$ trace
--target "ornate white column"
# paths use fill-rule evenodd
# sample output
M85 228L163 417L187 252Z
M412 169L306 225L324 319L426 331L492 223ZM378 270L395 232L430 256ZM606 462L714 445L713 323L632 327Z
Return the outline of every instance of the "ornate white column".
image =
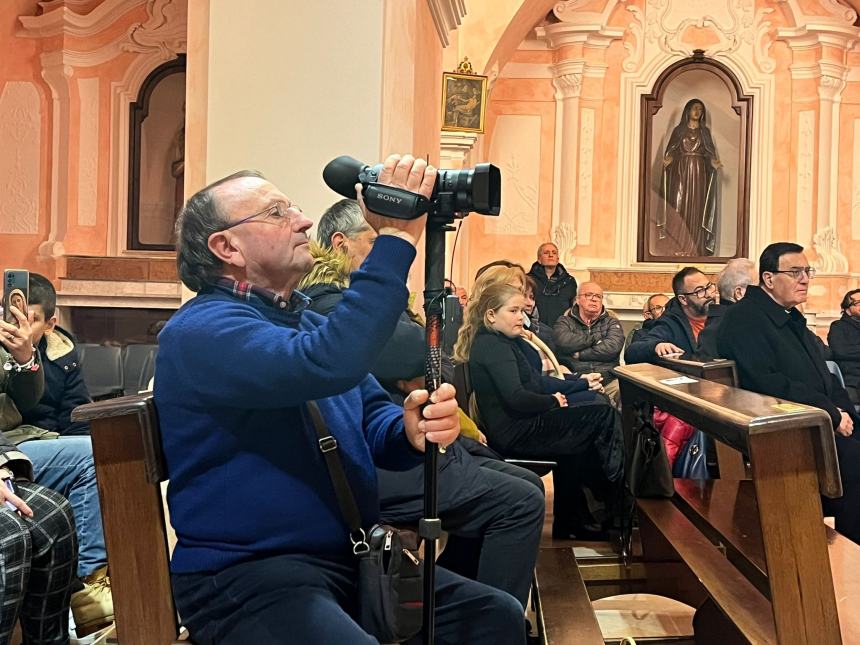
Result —
M579 118L583 62L570 61L553 66L553 84L556 90L556 155L552 225L552 237L562 253L562 260L571 263L571 255L577 244L576 225L578 159Z
M52 99L52 146L51 199L49 207L49 238L39 246L38 255L43 258L57 258L65 254L64 243L67 229L69 174L70 102L69 85L74 69L67 62L61 50L42 55L42 76L51 89Z
M536 34L554 50L565 49L569 57L551 66L556 103L556 127L552 239L559 246L562 262L570 268L575 262L574 250L577 244L588 245L590 240L595 129L599 116L596 107L583 107L582 90L586 79L603 79L607 68L602 58L612 41L623 37L624 29L605 26L608 16L580 11L578 0L567 0L557 4L553 11L559 22L536 28ZM594 97L595 105L599 104L602 93L602 84L596 83L591 86L601 88Z
M818 89L820 122L819 127L819 161L817 227L819 231L826 227L836 229L838 173L839 175L838 152L840 137L840 124L839 113L842 93L846 85L848 68L839 64L822 61L819 65L820 77Z

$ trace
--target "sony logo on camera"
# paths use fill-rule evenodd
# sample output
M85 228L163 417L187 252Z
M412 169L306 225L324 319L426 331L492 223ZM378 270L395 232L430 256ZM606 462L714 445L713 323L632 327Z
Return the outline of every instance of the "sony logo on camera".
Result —
M378 198L383 200L392 202L398 204L402 203L403 199L382 193L378 194Z

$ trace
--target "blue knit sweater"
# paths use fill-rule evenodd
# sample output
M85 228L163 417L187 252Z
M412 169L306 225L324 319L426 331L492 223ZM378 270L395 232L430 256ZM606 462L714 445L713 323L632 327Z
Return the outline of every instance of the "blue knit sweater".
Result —
M338 449L366 527L377 520L379 509L374 463L388 469L409 468L422 458L409 444L403 431L402 408L396 407L367 371L391 335L408 300L404 281L416 251L397 237L381 236L361 269L353 274L351 284L340 305L326 319L308 311L281 311L253 295L248 303L217 288L197 295L174 315L159 336L155 394L169 475L168 502L178 541L170 567L174 573L217 571L240 561L284 553L304 553L338 557L351 553L348 533L304 403L314 398L338 444Z

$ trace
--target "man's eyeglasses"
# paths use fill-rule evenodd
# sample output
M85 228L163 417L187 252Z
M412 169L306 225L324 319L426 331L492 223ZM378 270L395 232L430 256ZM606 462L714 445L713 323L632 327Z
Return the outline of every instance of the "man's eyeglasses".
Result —
M665 307L661 305L657 305L653 307L646 310L643 314L644 318L648 319L652 319L661 315L665 309Z
M680 295L684 295L688 296L693 295L698 298L702 298L715 290L716 286L714 283L709 282L707 285L701 286L689 292L677 294Z
M602 301L604 297L604 294L594 293L583 293L578 295L584 299L589 300Z
M783 274L790 275L795 281L799 281L804 273L805 273L810 280L814 278L816 274L816 268L808 266L807 267L795 268L784 270L779 270L771 271L771 273L778 274Z
M860 300L850 300L849 303L848 308L860 305Z
M289 213L290 209L302 214L301 207L292 203L286 204L278 202L259 212L246 216L219 229L219 231L225 231L260 217L267 218L277 224L288 223L292 220Z

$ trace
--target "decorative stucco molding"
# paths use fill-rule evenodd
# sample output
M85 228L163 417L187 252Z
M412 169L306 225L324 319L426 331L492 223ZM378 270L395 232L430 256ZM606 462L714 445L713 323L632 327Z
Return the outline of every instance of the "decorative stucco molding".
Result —
M827 226L820 230L813 236L812 243L814 249L818 257L812 263L819 273L824 274L847 274L849 269L848 261L841 249L841 245L835 230L829 226Z
M450 44L449 33L458 28L466 14L465 0L427 0L428 5L441 43L444 48Z
M158 50L164 56L169 58L185 51L187 38L187 2L180 0L148 0L146 9L148 17L147 22L134 24L127 32L127 39L119 45L123 51L130 52L147 53L153 50Z
M683 41L684 32L691 27L702 29L709 28L719 40L705 50L705 55L709 57L731 54L738 51L744 43L750 44L755 41L757 30L754 0L710 0L702 5L708 13L701 14L681 0L647 0L646 15L646 37L649 41L657 43L665 53L684 57L693 55L694 45Z
M95 36L132 10L145 3L146 21L132 25L112 40L93 50L74 49L66 40L61 41L62 48L42 55L43 77L51 88L53 102L52 115L52 164L49 238L38 249L41 256L55 258L64 254L63 243L67 229L70 153L69 135L70 127L69 85L75 68L94 67L109 62L125 52L137 54L121 80L111 83L109 182L108 255L124 253L127 227L129 126L129 105L135 101L144 80L159 65L187 51L187 4L182 0L107 0L87 14L80 13L87 3L74 0L55 0L39 4L46 13L39 16L21 16L20 37L44 38L54 35ZM78 224L95 224L91 191L96 182L97 166L86 151L101 126L97 117L85 117L84 113L93 106L86 101L86 89L81 95L81 119L75 124L86 137L81 139L78 158L80 176L72 179L85 184L84 191L79 193Z
M27 37L49 37L63 34L83 38L92 37L109 27L132 9L142 4L148 0L106 0L87 14L77 13L67 0L63 3L40 3L44 12L37 16L19 16L21 27L17 35Z
M577 235L574 226L565 222L563 222L554 228L552 235L552 240L556 245L560 251L559 255L562 262L566 268L571 269L575 266L576 260L575 251L577 244Z
M440 143L440 156L443 168L463 168L465 160L477 141L478 137L477 133L465 132L442 131Z
M98 192L99 142L99 97L100 79L95 77L81 79L77 82L80 99L79 121L78 186L77 223L83 226L95 226L97 219Z
M806 110L799 113L798 123L797 182L796 205L797 239L805 241L810 239L813 229L813 198L815 149L814 145L815 131L815 110Z
M582 108L581 113L581 125L579 160L577 226L579 241L586 246L590 244L590 235L592 211L595 128L595 110L590 108Z
M61 51L41 55L42 76L51 89L52 97L52 160L49 218L50 225L48 239L39 246L39 256L45 258L56 258L65 254L64 243L67 227L69 176L70 102L70 79L74 73L72 67L66 64Z
M41 100L34 82L10 81L5 84L0 95L0 145L4 151L0 158L0 234L37 234L39 226L39 215L41 131Z

